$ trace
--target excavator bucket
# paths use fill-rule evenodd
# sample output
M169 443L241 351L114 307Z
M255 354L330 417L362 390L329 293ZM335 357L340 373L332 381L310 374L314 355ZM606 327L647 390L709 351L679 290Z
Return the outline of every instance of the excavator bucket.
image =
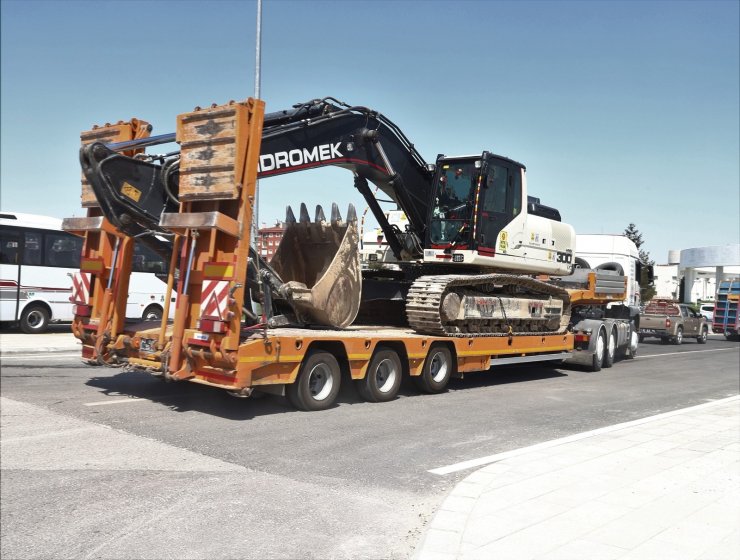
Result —
M347 327L354 321L360 306L362 280L359 260L357 218L354 207L350 204L346 221L342 221L337 205L333 203L331 217L327 222L322 207L317 205L314 221L311 221L305 204L301 204L300 216L297 222L291 208L287 207L285 232L270 265L283 281L279 294L288 301L299 319L306 323L341 328Z

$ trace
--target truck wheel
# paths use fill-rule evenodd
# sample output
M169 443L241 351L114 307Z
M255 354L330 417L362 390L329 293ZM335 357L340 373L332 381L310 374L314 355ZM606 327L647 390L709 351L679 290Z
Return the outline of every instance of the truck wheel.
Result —
M412 378L420 390L426 393L433 394L442 392L446 387L451 377L453 370L453 360L449 349L445 346L433 346L430 350L425 361L421 375Z
M397 353L389 348L380 348L374 353L367 370L365 378L357 381L357 389L363 399L369 402L386 402L392 400L397 394L400 387L403 372L401 361Z
M683 340L683 331L682 327L678 326L675 337L673 339L673 343L676 345L681 345Z
M645 337L644 335L640 334L638 336L638 342L641 343L644 341Z
M142 320L153 321L161 321L163 313L162 308L157 305L149 305L144 311L142 315Z
M614 363L616 348L616 337L614 333L611 333L608 337L608 343L605 349L603 367L606 368L611 368Z
M21 315L20 322L20 327L23 332L27 334L36 334L45 332L48 327L50 317L49 312L44 306L36 304L25 308Z
M591 372L599 372L602 368L602 364L604 360L604 356L606 348L606 343L604 331L600 329L598 336L595 349L592 358L592 363L590 368L589 368Z
M298 408L305 411L323 410L329 408L334 402L339 392L341 377L340 367L336 359L331 353L324 351L312 351L305 358L295 382L286 388L286 393L289 401Z
M702 328L701 333L699 337L697 337L697 343L700 344L705 344L707 341L708 332L707 328Z

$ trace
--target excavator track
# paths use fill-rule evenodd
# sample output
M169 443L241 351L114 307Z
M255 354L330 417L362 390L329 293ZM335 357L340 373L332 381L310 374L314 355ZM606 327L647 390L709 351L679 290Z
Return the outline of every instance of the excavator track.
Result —
M504 274L486 274L482 275L440 275L419 277L412 285L407 296L406 311L409 324L413 329L422 334L457 337L508 336L512 334L537 336L564 333L567 329L570 317L570 297L565 289L524 276ZM507 317L503 304L489 316L456 321L445 320L443 306L445 299L450 294L458 294L474 298L479 297L495 302L497 298L536 297L550 297L562 302L562 311L558 317L551 318L547 327L543 329L545 321L522 317ZM555 320L559 324L556 329L549 328Z

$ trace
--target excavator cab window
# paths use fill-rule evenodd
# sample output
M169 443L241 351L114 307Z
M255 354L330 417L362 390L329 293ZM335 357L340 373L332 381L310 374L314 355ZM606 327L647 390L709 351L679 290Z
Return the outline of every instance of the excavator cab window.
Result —
M448 162L440 164L436 187L436 192L430 227L430 239L432 244L439 245L454 244L458 246L469 244L469 235L479 171L475 161L471 160Z

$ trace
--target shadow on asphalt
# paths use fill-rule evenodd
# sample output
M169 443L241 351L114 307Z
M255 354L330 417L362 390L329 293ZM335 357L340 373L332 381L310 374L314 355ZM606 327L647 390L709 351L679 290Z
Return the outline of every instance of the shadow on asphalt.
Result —
M71 324L69 323L51 323L48 327L45 333L72 333ZM23 334L19 326L9 323L0 323L0 333L14 333ZM33 334L28 336L34 336Z
M111 374L91 377L85 384L100 389L102 394L112 397L125 395L148 400L163 405L176 412L187 412L194 411L233 420L246 420L266 415L289 413L299 413L282 396L265 394L244 399L231 396L225 390L189 382L169 382L149 374L132 371L117 371L105 368L99 372ZM568 376L552 367L541 365L523 365L497 368L496 372L483 372L467 375L462 379L452 379L448 387L450 391L462 391L470 389ZM339 395L334 406L360 404L364 403L349 379L343 378ZM423 398L410 378L405 378L399 391L399 397Z

